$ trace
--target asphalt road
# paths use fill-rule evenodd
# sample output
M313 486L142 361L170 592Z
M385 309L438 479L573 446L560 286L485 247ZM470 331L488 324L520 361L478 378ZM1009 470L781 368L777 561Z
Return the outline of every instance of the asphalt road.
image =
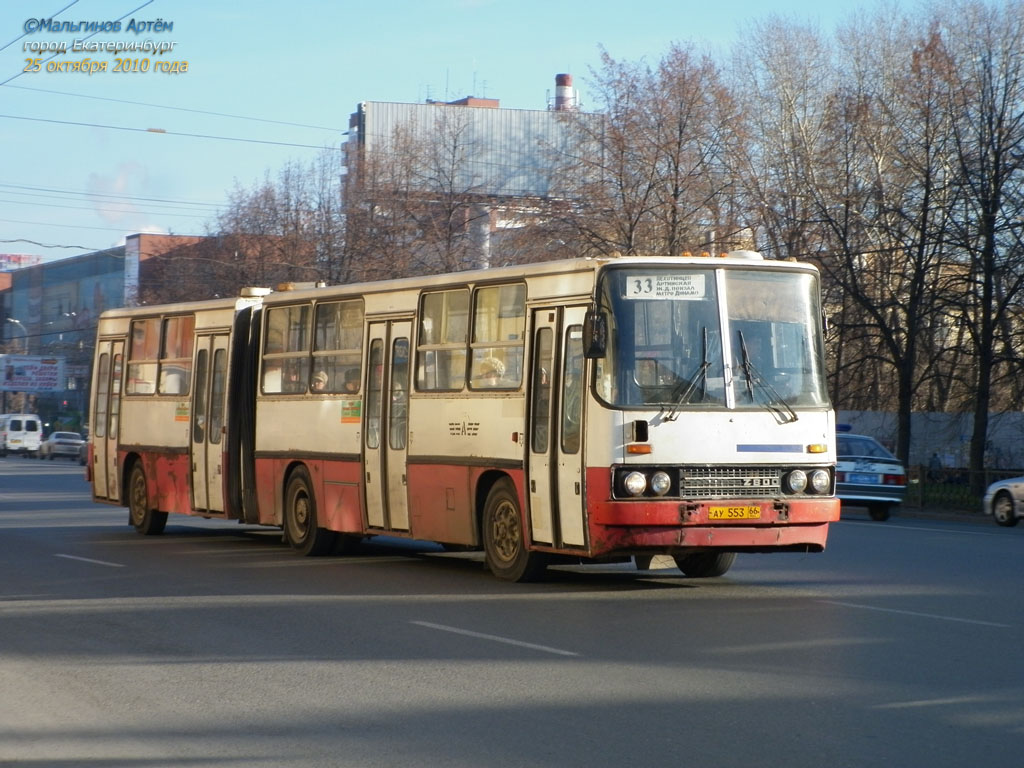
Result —
M303 560L285 547L274 530L174 517L161 537L140 537L127 524L126 510L91 504L78 464L0 458L0 765L49 766L660 766L913 767L1020 766L1024 750L1024 591L1019 588L1024 528L898 517L881 524L853 515L834 526L826 553L742 556L723 579L689 580L671 568L640 573L628 565L556 569L547 583L515 586L492 578L478 556L445 554L430 546L391 539L365 546L356 556Z

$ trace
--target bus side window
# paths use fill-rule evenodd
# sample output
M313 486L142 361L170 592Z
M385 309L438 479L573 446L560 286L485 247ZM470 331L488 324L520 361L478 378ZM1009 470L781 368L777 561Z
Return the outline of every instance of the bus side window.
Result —
M561 400L562 417L561 428L561 448L564 453L573 454L579 452L580 444L582 415L583 371L584 361L582 339L582 326L574 325L567 329Z
M270 394L280 393L282 390L282 375L281 364L278 362L264 361L262 392Z
M205 439L206 399L207 390L206 383L208 360L208 352L205 348L198 352L196 371L197 390L195 394L193 414L193 434L192 438L194 443L202 443Z
M368 360L370 374L367 392L366 435L366 447L370 449L376 449L380 447L380 429L382 394L383 353L383 341L375 338L371 343Z
M536 331L533 364L533 393L531 407L531 448L534 453L546 453L549 445L549 420L551 393L549 370L552 353L552 342L553 334L550 328L541 328Z

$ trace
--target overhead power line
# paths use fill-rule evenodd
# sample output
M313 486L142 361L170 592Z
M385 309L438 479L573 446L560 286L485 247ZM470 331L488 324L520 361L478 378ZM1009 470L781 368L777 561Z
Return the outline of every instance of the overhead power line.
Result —
M54 227L76 229L115 232L125 235L126 227L103 227L69 224L64 224L53 222L46 222L4 219L0 219L1 222L28 225L36 225L49 228ZM89 249L93 251L98 249Z
M29 205L35 207L40 207L103 212L115 214L133 214L153 216L195 218L204 216L206 213L199 211L179 213L161 211L144 211L121 207L110 207L114 205L130 205L126 202L122 203L111 202L105 205L81 206L64 205L55 203L45 203L30 201L7 200L0 198L0 203L4 204Z
M18 120L96 128L134 132L150 133L185 137L270 145L317 149L339 150L339 147L263 140L177 132L160 129L149 129L107 125L72 121L67 121L0 114L0 118Z
M28 32L24 32L0 48L0 52L5 50L16 42L29 34ZM50 15L52 17L56 17L72 6L76 4L79 0L73 0L68 5L56 12Z
M42 243L29 239L20 238L16 239L0 239L0 243L26 243L40 247L49 248L75 249L86 250L101 250L85 246L75 245L53 244Z
M129 100L75 93L24 86L18 86L7 84L5 87L29 91L125 104L222 117L241 120L335 132L340 130L336 127L330 127L285 121L204 110L141 102Z
M121 21L131 15L137 12L153 2L153 0L147 0L143 4L135 8L119 18L114 21ZM0 85L5 85L15 79L22 76L25 72L22 70L4 80L5 81L0 82ZM81 39L86 40L90 39L100 33L97 31L90 34ZM49 62L55 58L60 54L55 53L44 61ZM12 43L21 38L20 37L15 39ZM65 9L57 13L63 12L66 8Z
M134 206L140 203L150 204L156 208L183 211L188 215L198 216L215 212L225 204L192 203L181 201L163 201L151 198L82 193L72 193L54 190L23 191L29 188L0 184L0 194L8 194L21 197L38 198L61 201L67 203L89 203L91 208L99 208L107 206L128 205ZM15 200L10 202L17 204L38 204ZM49 205L43 202L38 205Z

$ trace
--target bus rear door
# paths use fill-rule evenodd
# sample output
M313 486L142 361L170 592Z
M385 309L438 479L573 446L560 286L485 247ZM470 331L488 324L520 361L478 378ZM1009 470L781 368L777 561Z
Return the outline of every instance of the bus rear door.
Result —
M96 384L94 393L92 433L93 463L92 467L93 491L95 497L119 502L121 496L118 480L117 454L122 382L124 340L113 340L101 340L98 345Z

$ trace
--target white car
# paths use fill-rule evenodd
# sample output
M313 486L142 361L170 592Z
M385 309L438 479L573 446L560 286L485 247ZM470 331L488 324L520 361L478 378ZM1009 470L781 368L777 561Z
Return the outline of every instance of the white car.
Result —
M1010 527L1015 526L1024 515L1024 477L1014 477L995 482L988 486L982 502L984 513L992 515L996 523L1002 526Z
M906 472L900 461L874 438L866 435L839 433L837 438L836 494L844 505L867 507L871 518L878 521L889 519L891 508L902 503L906 489Z
M38 455L40 459L48 458L52 460L58 456L63 456L76 461L79 457L79 450L84 441L79 433L73 432L58 431L52 433L41 443Z

